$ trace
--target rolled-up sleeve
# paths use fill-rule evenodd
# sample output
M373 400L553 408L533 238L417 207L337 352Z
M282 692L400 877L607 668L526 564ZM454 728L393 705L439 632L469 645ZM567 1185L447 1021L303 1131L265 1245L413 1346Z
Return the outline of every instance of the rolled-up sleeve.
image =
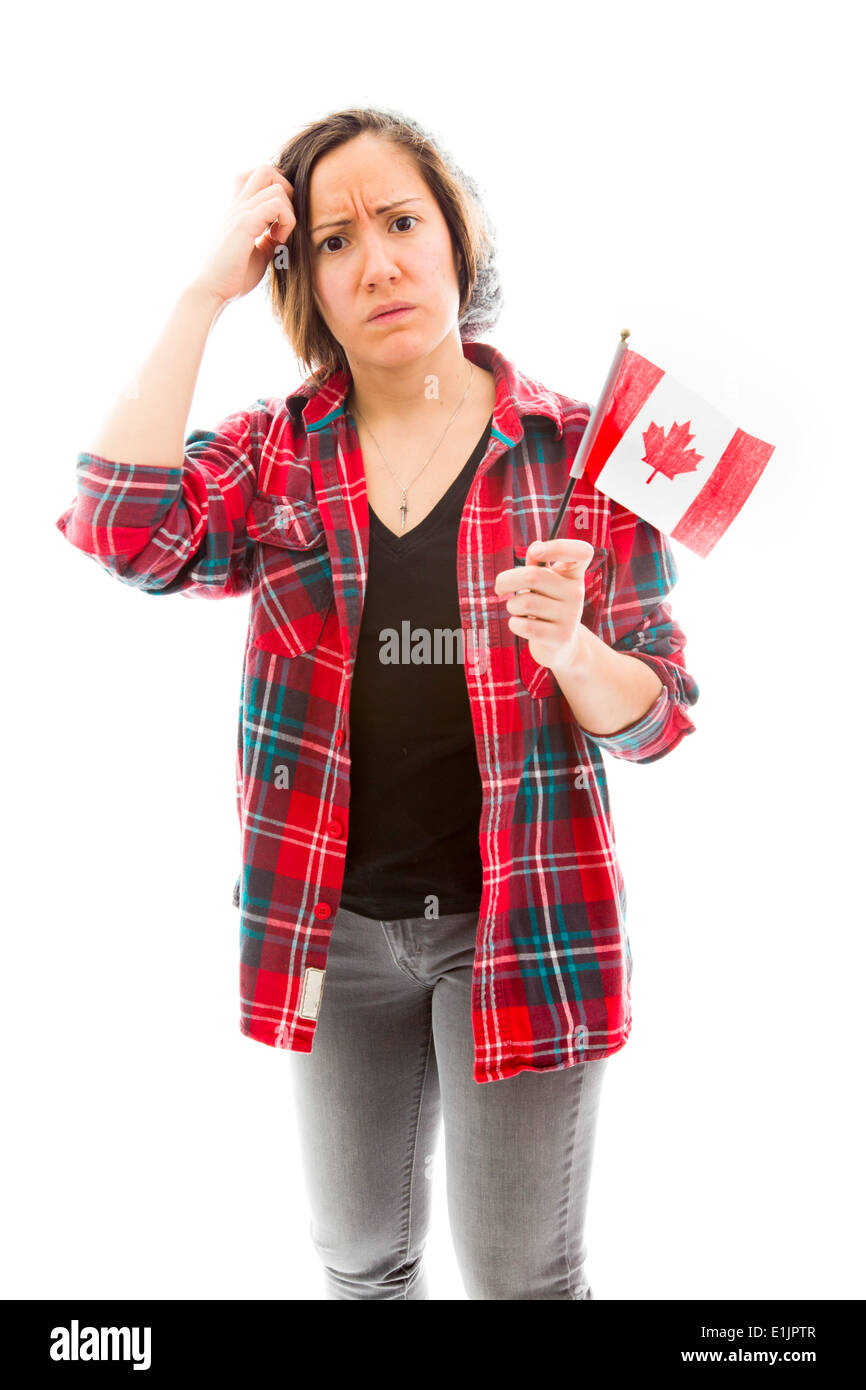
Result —
M673 616L667 597L679 578L672 548L664 533L615 502L611 502L611 547L607 557L603 596L594 630L614 650L634 656L652 666L663 686L656 700L640 719L613 734L604 736L582 731L601 748L622 759L640 763L653 762L671 751L696 728L688 712L699 697L699 685L685 665L685 634Z
M251 408L228 416L212 431L194 430L185 438L182 464L175 466L138 466L84 452L76 458L76 497L55 523L66 539L117 578L148 593L221 598L245 592L251 585L250 562L253 547L246 532L246 514L255 492L258 464L252 444Z

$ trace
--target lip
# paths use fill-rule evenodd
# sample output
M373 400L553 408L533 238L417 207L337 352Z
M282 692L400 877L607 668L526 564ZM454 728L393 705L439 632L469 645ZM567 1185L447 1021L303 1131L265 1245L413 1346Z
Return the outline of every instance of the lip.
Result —
M401 317L407 312L411 311L415 306L406 302L396 301L393 305L382 306L370 316L367 321L370 322L395 320Z

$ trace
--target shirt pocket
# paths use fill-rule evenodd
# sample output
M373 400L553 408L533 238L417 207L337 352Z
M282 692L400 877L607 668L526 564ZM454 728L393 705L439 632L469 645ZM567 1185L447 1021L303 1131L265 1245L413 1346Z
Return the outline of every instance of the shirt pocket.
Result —
M257 491L246 515L247 534L255 543L253 562L250 631L253 644L263 650L290 657L309 651L317 645L334 600L332 569L325 528L316 501Z
M560 686L548 667L543 666L534 659L529 649L528 640L511 632L507 625L510 614L503 604L503 618L506 631L510 637L518 642L518 658L517 667L521 684L534 699L545 699L560 691ZM594 631L601 601L606 553L605 549L597 548L584 579L585 598L582 621ZM514 567L525 565L528 545L514 543Z

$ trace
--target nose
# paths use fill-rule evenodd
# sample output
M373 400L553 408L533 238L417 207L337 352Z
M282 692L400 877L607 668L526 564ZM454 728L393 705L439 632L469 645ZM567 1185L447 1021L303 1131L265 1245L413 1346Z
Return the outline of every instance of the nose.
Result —
M362 272L364 284L372 288L384 280L400 275L399 268L396 262L393 249L381 234L374 229L370 229L362 234Z

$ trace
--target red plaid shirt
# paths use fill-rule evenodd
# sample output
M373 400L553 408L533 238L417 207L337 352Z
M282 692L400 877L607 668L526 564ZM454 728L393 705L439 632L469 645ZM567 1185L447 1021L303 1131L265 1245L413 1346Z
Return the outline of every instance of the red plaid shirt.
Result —
M602 751L635 762L653 762L695 729L688 710L700 693L684 662L684 636L664 599L678 578L672 550L662 533L588 484L577 481L561 533L587 539L597 551L586 579L585 623L608 644L650 664L663 689L645 716L611 737L582 730L551 672L535 662L493 589L496 574L522 562L532 540L548 538L590 410L588 405L555 392L525 376L489 344L463 342L465 357L494 372L496 392L491 438L467 496L459 528L456 564L467 682L483 793L479 840L484 875L471 996L476 1082L502 1080L523 1070L548 1072L622 1049L631 1031L631 951L625 924L626 891L617 856ZM242 865L233 896L240 911L240 1029L268 1046L311 1051L344 871L351 761L350 694L368 566L368 503L359 439L344 409L351 377L339 372L317 389L310 378L288 398L263 399L186 439L182 466L141 468L84 452L77 457L77 498L55 523L68 540L118 578L150 594L218 598L251 592L249 629L243 664L236 765Z

